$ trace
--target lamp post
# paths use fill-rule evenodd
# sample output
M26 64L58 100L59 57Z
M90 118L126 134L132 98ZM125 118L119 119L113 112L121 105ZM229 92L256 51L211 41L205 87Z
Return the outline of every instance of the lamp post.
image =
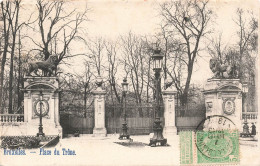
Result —
M249 129L249 128L247 120L247 113L246 115L247 110L246 103L246 99L248 91L248 87L247 83L243 83L245 84L242 84L242 97L243 95L242 99L242 103L245 115L243 125L244 123L243 127L242 136L248 136L250 134Z
M249 84L245 83L243 84L242 85L242 97L243 95L242 100L243 108L244 112L247 112L246 104L246 100L248 91L248 85Z
M41 90L40 93L40 97L39 100L40 108L39 112L40 110L39 118L39 122L40 120L39 125L39 132L37 133L37 137L41 136L45 136L45 134L43 133L43 129L42 125L43 127L42 122L42 108L43 102L42 104L43 99L43 95Z
M161 51L157 46L152 57L153 61L153 69L155 73L155 77L156 83L155 87L156 91L156 108L154 124L153 128L154 132L153 138L150 138L150 141L149 146L155 147L158 143L162 146L165 146L167 142L167 139L164 138L162 132L163 132L163 128L160 123L161 123L159 116L160 107L159 98L159 82L160 74L162 66L163 54L162 56Z
M119 139L124 139L124 138L128 139L131 137L129 136L131 135L127 134L128 126L127 128L126 115L126 94L128 90L128 85L127 80L125 77L122 84L122 86L123 92L122 90L123 96L122 94L124 101L124 109L123 107L124 113L124 117L122 127L122 133L120 135Z

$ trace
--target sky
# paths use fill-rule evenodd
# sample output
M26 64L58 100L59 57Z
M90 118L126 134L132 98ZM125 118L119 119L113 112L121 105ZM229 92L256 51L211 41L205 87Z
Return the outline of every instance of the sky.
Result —
M126 34L130 31L136 34L145 35L153 35L159 30L158 26L160 22L160 18L158 15L158 2L163 2L158 0L71 0L69 6L74 7L81 11L87 6L90 9L88 13L89 21L82 25L86 30L88 37L92 37L101 36L113 40L122 35ZM234 44L236 33L235 35L236 28L233 20L235 16L236 9L240 7L246 10L252 10L257 14L259 2L256 0L210 0L209 6L215 11L216 15L215 24L209 25L215 28L213 35L218 35L218 32L222 32L224 41L229 44ZM200 84L204 84L208 78L212 77L212 73L209 68L209 62L210 56L205 52L203 52L203 58L199 58L197 64L194 68L194 72L192 78L192 82ZM72 60L72 65L69 70L75 73L81 73L83 64L82 57L77 57ZM76 44L72 46L74 50L79 50L83 52L86 48L84 46ZM31 5L36 2L25 0L25 4ZM200 44L204 46L209 43L202 43Z
M98 35L113 39L123 34L125 34L131 31L137 34L144 35L154 35L158 30L158 26L160 22L160 18L158 15L158 1L154 0L134 0L130 1L126 0L104 1L100 0L88 0L87 3L89 8L91 9L89 15L90 22L88 22L87 28L89 36L94 36ZM256 14L258 11L258 1L254 0L253 1L249 0L246 1L242 0L215 0L210 2L210 6L216 13L216 20L214 25L216 36L219 32L223 32L223 41L229 44L234 44L234 40L236 36L235 32L236 28L233 20L235 16L236 9L239 7L248 10L253 10ZM194 73L192 77L192 82L200 84L204 84L208 78L212 77L212 73L209 68L209 61L210 57L205 52L203 58L199 58L197 64L194 69ZM205 42L200 44L205 45Z

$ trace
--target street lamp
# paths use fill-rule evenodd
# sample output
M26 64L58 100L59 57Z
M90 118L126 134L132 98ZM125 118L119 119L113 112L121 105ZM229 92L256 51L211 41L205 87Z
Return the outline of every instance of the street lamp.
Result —
M127 80L125 77L122 84L121 83L122 87L123 91L122 90L123 95L121 96L123 96L122 103L124 98L124 121L122 125L122 133L120 135L119 139L124 139L124 138L128 139L131 137L129 136L131 135L127 134L128 126L127 128L126 115L126 94L128 90L128 85Z
M247 83L243 83L242 86L242 99L243 111L245 114L245 122L247 118L247 113L246 115L247 109L246 101L248 90L248 84Z
M41 90L40 92L39 101L40 107L39 112L40 110L39 118L39 122L40 120L39 125L39 132L37 133L37 137L41 136L45 136L45 134L43 133L43 129L42 125L43 127L42 122L42 108L43 102L42 104L43 99L43 95Z
M152 57L153 63L153 69L155 73L156 85L155 84L156 94L156 106L155 119L153 128L154 132L153 138L150 138L150 141L149 146L155 147L157 143L160 143L161 146L165 146L167 142L167 139L164 138L162 133L163 129L160 123L161 123L159 116L160 107L159 98L159 83L160 73L162 68L162 64L163 56L161 53L161 51L157 46Z

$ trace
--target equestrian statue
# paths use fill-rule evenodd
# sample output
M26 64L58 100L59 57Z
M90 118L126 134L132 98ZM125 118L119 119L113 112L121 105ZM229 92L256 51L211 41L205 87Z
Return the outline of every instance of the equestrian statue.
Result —
M58 63L58 56L56 55L50 55L48 59L44 61L30 62L28 68L28 75L32 75L31 74L33 71L35 75L39 76L37 72L39 68L41 71L42 69L43 75L49 76L53 76L55 75L54 71L56 70Z

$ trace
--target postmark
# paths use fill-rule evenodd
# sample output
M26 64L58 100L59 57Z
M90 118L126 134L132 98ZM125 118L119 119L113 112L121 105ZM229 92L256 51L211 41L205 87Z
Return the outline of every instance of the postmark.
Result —
M205 131L209 131L226 130L235 130L237 129L234 122L230 119L227 117L220 115L212 115L214 116L209 116L200 122L196 129L196 131L200 131L201 130Z
M239 134L237 130L217 130L213 131L200 131L196 132L196 137L197 157L197 163L238 163L239 161Z
M239 153L239 132L236 128L235 124L228 118L224 116L214 115L215 116L210 116L203 120L197 127L195 131L187 131L179 133L180 137L180 155L181 153L180 163L183 164L193 165L200 164L198 165L204 164L208 165L223 164L236 164L240 162Z

